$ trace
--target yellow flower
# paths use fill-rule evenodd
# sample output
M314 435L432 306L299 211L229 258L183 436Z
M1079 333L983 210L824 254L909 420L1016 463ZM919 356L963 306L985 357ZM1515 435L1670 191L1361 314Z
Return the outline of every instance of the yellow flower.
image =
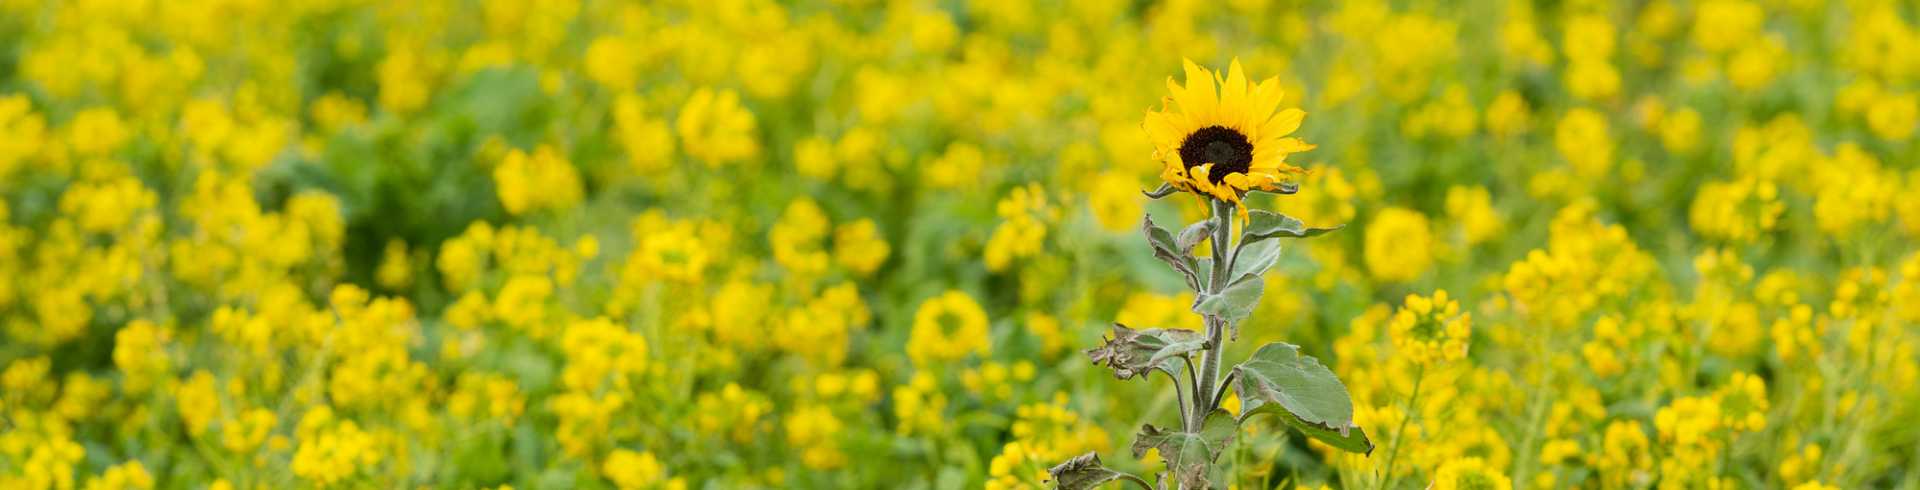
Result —
M1390 331L1396 350L1416 363L1424 365L1442 364L1462 359L1466 357L1471 329L1471 314L1461 314L1459 303L1449 298L1446 290L1438 290L1430 298L1417 295L1408 295L1403 306L1396 314L1390 323Z
M1517 135L1525 132L1529 129L1531 113L1524 97L1517 91L1509 89L1499 94L1488 106L1484 117L1487 131L1496 136L1508 136Z
M1185 59L1186 85L1179 85L1169 76L1167 83L1171 96L1163 99L1161 110L1148 112L1143 126L1156 149L1154 156L1164 164L1161 178L1176 188L1241 205L1241 196L1250 190L1277 191L1304 170L1286 163L1287 155L1315 148L1298 138L1286 137L1299 127L1306 113L1296 108L1277 110L1284 94L1277 77L1251 84L1236 58L1224 78Z
M842 266L860 275L870 275L887 260L890 250L889 246L875 224L871 219L862 219L855 222L842 224L836 228L834 240L834 255L837 262Z
M770 229L767 236L774 260L798 277L814 277L826 271L830 263L830 256L823 243L830 230L830 221L824 210L812 200L804 197L795 200L789 204L779 220Z
M360 428L355 422L349 420L335 421L331 410L323 407L310 412L300 420L298 433L301 442L293 455L290 468L295 475L323 486L336 484L379 462L382 456L376 448L374 437Z
M1786 207L1779 199L1779 191L1773 183L1756 179L1748 178L1729 182L1708 182L1701 185L1690 210L1690 222L1695 231L1705 236L1743 243L1756 240L1773 230Z
M997 203L997 212L1005 221L995 228L989 238L982 257L988 270L995 272L1005 271L1015 260L1035 256L1044 247L1048 224L1054 217L1054 211L1048 203L1045 191L1036 183L1021 187L1017 187Z
M588 77L612 90L623 91L634 87L638 81L641 65L645 60L639 57L642 47L625 38L617 36L601 36L592 41L585 52L584 67Z
M1095 176L1089 190L1088 205L1101 227L1112 232L1118 232L1131 230L1138 226L1139 217L1142 213L1141 196L1137 193L1138 183L1135 177L1126 173L1117 171L1107 171Z
M1916 127L1920 127L1920 94L1908 93L1899 95L1887 94L1876 99L1866 110L1868 126L1876 136L1889 141L1904 141L1914 134Z
M1723 425L1736 432L1755 432L1766 426L1766 417L1770 404L1768 400L1765 382L1757 376L1743 372L1735 372L1727 384L1717 391L1716 395L1723 414Z
M1375 214L1372 222L1366 226L1364 244L1364 259L1368 270L1378 280L1390 282L1408 282L1420 277L1431 265L1434 259L1433 248L1434 244L1427 217L1418 211L1397 207L1389 207Z
M1505 229L1505 223L1498 211L1493 208L1489 191L1484 186L1454 186L1448 189L1445 199L1445 205L1448 216L1460 226L1466 242L1470 245L1482 243L1497 237Z
M676 122L676 127L684 152L712 167L727 163L734 163L757 157L759 152L754 114L741 104L738 95L731 91L718 91L708 88L701 88L694 93L682 107Z
M1598 469L1605 487L1616 488L1632 485L1642 485L1652 477L1648 472L1652 469L1652 454L1649 439L1639 422L1631 420L1615 420L1607 425L1603 436L1600 450L1589 456L1588 464Z
M603 474L621 490L631 490L652 488L660 483L665 475L665 468L651 452L637 452L625 448L613 450L605 459L600 468Z
M1563 117L1556 128L1554 144L1561 156L1571 164L1577 175L1586 178L1601 178L1612 167L1614 143L1608 133L1608 123L1604 115L1594 110L1582 107L1570 110Z
M382 252L382 258L375 272L376 281L379 285L388 290L399 290L410 286L412 281L412 265L405 241L398 238L393 238L388 241Z
M130 130L122 120L118 113L111 108L100 107L84 110L76 114L66 129L68 146L76 152L85 156L105 156L118 149L131 138Z
M9 177L12 172L40 152L45 138L46 123L44 118L33 112L29 98L22 94L0 96L0 178Z
M976 145L964 142L957 142L949 145L939 157L933 158L924 165L922 173L923 180L927 186L937 189L954 189L978 184L983 169L986 165L986 157L983 151Z
M1693 41L1700 47L1711 53L1726 53L1751 42L1759 33L1765 20L1765 13L1760 5L1744 0L1709 0L1698 5L1692 32Z
M613 107L614 127L610 129L611 134L626 151L633 168L643 177L650 177L665 169L671 164L675 146L672 130L664 120L647 116L641 96L631 93L622 93L614 100Z
M916 311L907 347L907 355L918 365L957 360L972 354L985 356L990 350L987 314L972 297L958 290L950 290L942 294L924 301Z
M195 371L190 379L176 390L177 407L190 435L197 436L205 432L214 419L219 416L220 404L213 375L205 370Z
M493 174L499 199L501 203L509 213L519 215L546 209L565 209L578 203L582 198L582 184L576 169L553 147L546 145L539 145L531 156L519 149L511 150L494 170Z
M786 438L788 445L799 450L798 457L803 464L812 469L834 469L846 464L847 456L839 450L837 439L845 429L845 425L828 407L821 405L811 405L798 408L785 418Z
M1513 485L1509 477L1480 458L1476 457L1450 459L1439 466L1435 473L1432 489L1437 490L1483 490L1512 489Z
M155 484L154 478L147 471L139 460L134 460L110 467L98 478L90 479L85 486L85 490L146 490L154 488Z

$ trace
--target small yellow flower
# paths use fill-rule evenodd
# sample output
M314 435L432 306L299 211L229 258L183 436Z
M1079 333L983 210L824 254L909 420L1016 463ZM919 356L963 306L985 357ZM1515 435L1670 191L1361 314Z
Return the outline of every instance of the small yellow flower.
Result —
M958 290L950 290L922 303L916 312L907 347L907 355L918 365L958 360L970 354L985 356L990 350L988 320L985 312L972 297Z
M1414 362L1424 365L1440 364L1460 360L1466 356L1471 328L1471 315L1460 313L1459 303L1449 298L1446 290L1438 290L1430 298L1417 295L1409 295L1401 309L1397 312L1390 325L1391 335L1396 349Z
M499 200L509 213L517 215L548 209L563 209L581 202L583 190L578 172L555 148L542 144L530 155L518 149L510 151L493 172Z
M651 452L637 452L625 448L613 450L605 459L600 468L604 475L622 490L631 490L651 488L660 483L665 475L665 468Z

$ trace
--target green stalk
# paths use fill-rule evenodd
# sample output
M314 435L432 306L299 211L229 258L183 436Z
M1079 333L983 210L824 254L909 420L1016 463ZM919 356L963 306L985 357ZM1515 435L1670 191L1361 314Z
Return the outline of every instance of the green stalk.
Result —
M1204 419L1214 405L1213 396L1219 379L1225 338L1224 333L1226 327L1224 318L1216 316L1206 316L1208 347L1203 359L1200 382L1188 424L1189 430L1196 430L1203 425ZM1210 241L1213 258L1211 274L1204 293L1213 294L1222 291L1227 283L1228 266L1232 258L1228 256L1231 226L1230 218L1232 211L1231 204L1219 200L1208 199L1212 210L1213 235Z
M1397 459L1397 455L1405 441L1404 432L1408 424L1417 413L1418 409L1417 403L1424 378L1425 364L1417 366L1416 376L1412 391L1407 401L1405 412L1400 423L1394 432L1393 445L1387 459L1383 481L1380 488L1390 488L1395 478L1393 471Z

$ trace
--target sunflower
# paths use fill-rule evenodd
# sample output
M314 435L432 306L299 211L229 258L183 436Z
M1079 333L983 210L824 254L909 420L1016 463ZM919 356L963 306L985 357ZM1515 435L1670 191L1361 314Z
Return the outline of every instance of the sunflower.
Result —
M1237 59L1233 60L1224 78L1185 59L1186 86L1179 85L1169 76L1167 83L1171 96L1163 98L1161 110L1147 112L1143 125L1156 148L1155 157L1164 162L1162 177L1172 188L1231 202L1245 215L1241 199L1248 190L1291 193L1295 176L1306 172L1284 161L1290 153L1312 150L1315 146L1288 135L1299 127L1306 113L1298 108L1277 110L1284 93L1275 77L1251 84Z

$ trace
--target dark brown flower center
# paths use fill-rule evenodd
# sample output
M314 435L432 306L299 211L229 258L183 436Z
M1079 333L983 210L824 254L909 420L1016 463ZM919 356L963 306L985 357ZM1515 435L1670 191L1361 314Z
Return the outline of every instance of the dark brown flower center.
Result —
M1220 183L1226 175L1237 172L1247 172L1253 159L1253 144L1241 133L1232 129L1216 125L1202 128L1188 135L1179 148L1179 153L1186 168L1190 171L1194 167L1208 163L1213 164L1207 178L1214 183Z

